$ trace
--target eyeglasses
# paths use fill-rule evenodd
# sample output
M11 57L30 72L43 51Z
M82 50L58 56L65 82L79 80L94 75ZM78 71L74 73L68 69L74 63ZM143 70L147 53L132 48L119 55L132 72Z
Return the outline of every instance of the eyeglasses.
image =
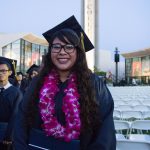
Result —
M61 51L62 47L66 53L70 53L74 52L75 48L75 46L71 44L62 45L58 43L54 44L52 44L51 48L51 52L54 53L59 53Z
M8 70L9 71L10 70L1 69L3 70L0 70L0 73L6 74Z

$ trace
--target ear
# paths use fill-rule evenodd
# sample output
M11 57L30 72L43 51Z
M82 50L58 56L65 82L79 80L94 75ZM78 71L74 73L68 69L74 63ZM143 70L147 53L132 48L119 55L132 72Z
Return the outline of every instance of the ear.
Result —
M12 72L10 69L9 73L9 77L12 73Z

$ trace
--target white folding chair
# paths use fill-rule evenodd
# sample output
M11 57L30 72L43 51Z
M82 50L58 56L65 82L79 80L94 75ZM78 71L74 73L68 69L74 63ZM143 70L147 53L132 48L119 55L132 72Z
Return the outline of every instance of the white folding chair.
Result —
M117 140L117 146L116 150L150 150L150 142L139 141L125 140Z
M150 111L147 111L143 112L143 119L147 119L150 120Z
M128 105L119 105L118 108L118 110L122 111L126 111L133 110L132 106Z
M130 100L132 101L128 101L127 104L128 105L134 106L137 105L141 105L141 102L137 100Z
M119 140L126 139L124 135L122 134L117 133L116 135L116 139Z
M142 130L148 131L149 129L150 131L150 120L137 120L131 123L130 131L130 135L135 128L137 131L141 131L137 133L140 133L141 132L142 134Z
M137 140L150 142L150 135L144 134L129 134L129 139L132 140Z
M121 133L122 135L122 130L126 130L127 131L126 134L127 136L130 129L130 123L126 121L118 120L114 120L115 129L117 133Z
M150 100L145 100L141 103L143 103L143 105L150 106Z
M122 100L116 100L115 102L114 100L114 105L117 106L122 105L126 105L126 102Z
M150 111L150 107L149 106L141 105L135 105L137 106L133 106L133 110L136 111L143 111L141 112L146 111Z
M113 115L114 121L115 119L118 120L119 119L120 121L121 117L121 112L118 110L114 110Z
M123 120L133 121L134 120L139 119L143 119L143 115L142 112L138 111L123 111L121 112L122 116L121 116Z

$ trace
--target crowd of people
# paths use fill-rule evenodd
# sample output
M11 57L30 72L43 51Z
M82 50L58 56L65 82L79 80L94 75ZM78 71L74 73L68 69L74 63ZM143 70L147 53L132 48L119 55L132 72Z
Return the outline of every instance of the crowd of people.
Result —
M29 86L34 76L35 77L37 75L38 75L40 69L38 68L41 68L37 65L34 64L27 70L25 75L21 72L17 72L15 78L14 76L13 80L11 79L12 84L18 88L19 88L23 95L24 95L25 91L27 91L27 89Z
M43 148L54 150L116 150L116 141L114 124L113 119L113 113L114 105L112 97L104 82L88 68L85 53L94 48L93 44L91 42L74 16L72 16L55 27L42 34L49 43L49 48L48 52L44 57L44 61L41 68L35 65L34 65L27 71L28 75L28 78L24 78L23 74L19 71L15 77L15 81L8 77L14 72L14 67L11 60L0 56L0 150L4 149L25 150L31 150Z

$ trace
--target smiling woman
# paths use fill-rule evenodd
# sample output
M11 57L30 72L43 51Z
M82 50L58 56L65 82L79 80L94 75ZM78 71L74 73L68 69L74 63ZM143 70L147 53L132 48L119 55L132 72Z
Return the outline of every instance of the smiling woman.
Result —
M64 42L60 41L62 40L59 40L59 35L58 38L55 38L52 44L51 51L51 58L53 63L59 72L60 74L62 70L63 71L68 71L68 74L70 70L75 63L77 57L77 53L76 49L74 45L68 42L67 43L68 39L66 42ZM67 31L63 30L65 31L61 31L63 32L61 33L66 32L66 35L67 33ZM65 78L61 80L65 81L67 79ZM66 37L64 37L63 41L64 41L65 41ZM70 32L68 32L68 34L70 34ZM57 51L59 52L56 52Z
M72 17L43 34L46 39L49 43L49 50L44 59L43 66L39 74L32 82L21 103L16 122L14 133L14 146L15 150L28 150L28 144L54 150L116 150L116 145L115 132L113 120L113 110L114 106L112 97L109 91L101 79L90 71L87 65L85 52L86 52L94 48L91 42L73 15Z

